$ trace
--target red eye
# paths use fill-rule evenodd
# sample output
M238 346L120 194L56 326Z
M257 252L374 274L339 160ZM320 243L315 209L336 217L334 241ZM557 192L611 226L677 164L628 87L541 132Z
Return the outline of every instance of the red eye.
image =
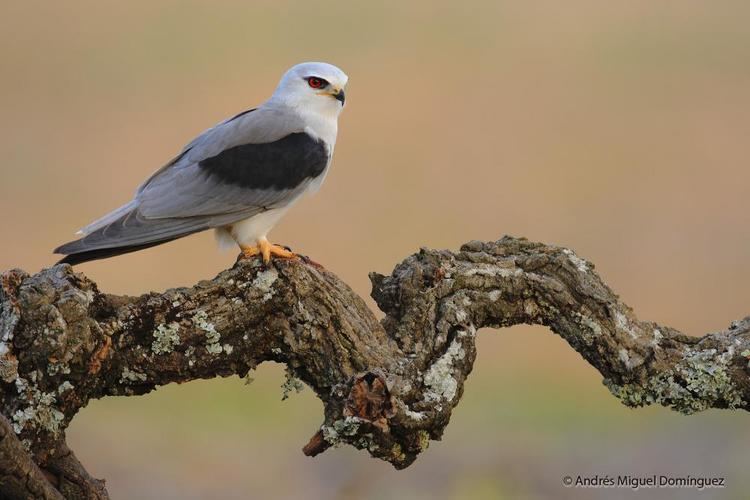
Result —
M324 87L326 83L323 79L315 77L309 77L307 80L310 87L316 89L318 89Z

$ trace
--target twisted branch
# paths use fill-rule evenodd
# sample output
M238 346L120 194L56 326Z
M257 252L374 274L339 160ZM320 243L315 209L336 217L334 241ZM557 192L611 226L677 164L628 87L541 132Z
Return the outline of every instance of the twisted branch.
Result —
M389 277L372 273L373 296L386 318L379 322L360 297L330 272L303 260L275 261L268 269L254 261L242 261L213 279L193 286L133 297L102 294L92 281L63 264L30 276L18 269L3 273L0 283L0 411L9 420L14 432L0 434L0 462L20 444L29 456L22 474L0 474L0 491L10 498L22 498L29 484L53 498L59 491L67 498L107 498L103 483L90 477L65 445L65 430L76 413L92 399L110 395L140 395L167 383L234 375L244 376L263 361L285 362L291 374L308 384L325 404L323 423L303 450L310 456L345 442L403 469L412 463L431 441L440 438L461 395L476 355L475 337L478 328L511 326L519 323L547 325L603 375L605 386L627 406L640 406L657 403L688 414L709 408L749 409L750 405L750 317L732 324L727 330L696 338L637 318L600 279L590 264L567 249L506 237L496 242L469 242L459 252L423 250L400 263ZM30 467L36 463L46 475Z

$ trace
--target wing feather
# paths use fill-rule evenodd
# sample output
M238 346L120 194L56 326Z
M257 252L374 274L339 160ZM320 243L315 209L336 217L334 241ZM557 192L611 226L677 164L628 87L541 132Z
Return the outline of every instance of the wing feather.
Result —
M262 144L274 142L290 134L304 130L304 125L298 115L270 108L260 108L237 115L206 131L187 145L182 154L155 174L138 189L135 198L144 217L151 218L190 217L205 215L213 216L236 213L241 215L240 220L270 208L282 206L292 201L304 191L309 181L293 189L254 189L223 183L201 171L200 162L217 155L230 148L244 144Z

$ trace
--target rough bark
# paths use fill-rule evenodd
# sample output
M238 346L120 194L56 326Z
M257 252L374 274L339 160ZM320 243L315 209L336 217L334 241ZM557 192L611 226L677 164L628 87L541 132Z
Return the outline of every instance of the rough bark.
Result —
M107 498L103 483L90 477L65 444L65 429L78 411L92 398L143 394L165 384L219 376L244 375L264 361L285 362L292 376L307 383L324 403L323 423L303 450L310 456L335 445L347 443L404 469L434 440L440 439L460 396L476 355L476 329L520 324L546 324L604 376L604 385L627 406L640 406L657 403L688 414L709 408L749 409L750 401L750 317L733 323L727 330L698 337L688 337L671 328L639 320L598 277L592 265L567 249L506 237L496 242L470 242L456 252L425 249L401 262L388 277L372 273L373 297L386 317L379 322L360 297L331 273L305 260L276 260L267 268L255 261L239 261L234 267L192 287L132 297L101 294L95 283L66 265L58 265L31 276L17 269L3 273L0 284L0 412L7 417L13 432L0 426L0 479L5 497L22 499L30 487L52 498ZM17 456L21 448L28 454L16 469L6 471L8 456Z

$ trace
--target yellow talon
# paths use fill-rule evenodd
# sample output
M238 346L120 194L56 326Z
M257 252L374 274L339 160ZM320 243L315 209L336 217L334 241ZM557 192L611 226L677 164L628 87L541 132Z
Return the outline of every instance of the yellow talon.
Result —
M261 254L264 263L267 264L270 262L272 256L280 258L296 258L297 255L281 246L269 243L267 239L264 238L263 240L259 240L257 246L250 246L240 245L243 258L251 258Z
M248 259L260 254L260 249L256 246L250 246L240 245L241 253L241 257Z

